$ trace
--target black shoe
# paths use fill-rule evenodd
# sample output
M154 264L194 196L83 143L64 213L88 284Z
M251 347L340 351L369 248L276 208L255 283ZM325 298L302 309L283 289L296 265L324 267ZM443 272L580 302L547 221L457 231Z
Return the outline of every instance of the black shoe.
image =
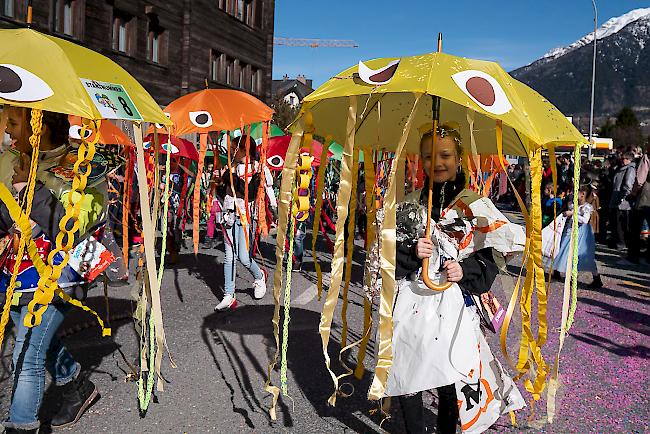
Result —
M603 283L601 279L600 275L594 277L592 283L586 286L590 289L599 289L603 287Z
M559 271L555 270L552 274L552 279L558 281L562 281L564 280L561 275Z
M63 386L64 390L61 399L61 406L57 413L52 420L50 425L54 428L62 428L70 426L76 423L87 409L90 407L99 394L96 386L88 379L80 375L78 378Z

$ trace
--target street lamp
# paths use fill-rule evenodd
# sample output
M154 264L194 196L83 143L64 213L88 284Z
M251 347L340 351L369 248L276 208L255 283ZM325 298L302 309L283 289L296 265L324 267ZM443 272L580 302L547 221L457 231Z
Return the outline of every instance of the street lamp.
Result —
M596 48L597 36L597 27L598 23L597 18L597 9L595 0L592 0L592 2L594 13L594 26L593 49L592 77L591 88L590 120L589 123L589 137L588 158L590 161L592 157L593 137L594 104L595 83L596 65L596 60L597 52Z

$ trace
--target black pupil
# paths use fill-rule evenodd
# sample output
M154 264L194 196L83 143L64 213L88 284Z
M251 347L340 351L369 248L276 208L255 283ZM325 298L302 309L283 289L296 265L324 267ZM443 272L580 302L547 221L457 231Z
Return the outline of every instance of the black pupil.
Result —
M207 114L203 113L196 116L196 122L199 124L205 124L208 122L209 118Z
M0 66L0 93L9 93L17 91L22 88L22 81L20 77L16 72L9 68L4 66Z

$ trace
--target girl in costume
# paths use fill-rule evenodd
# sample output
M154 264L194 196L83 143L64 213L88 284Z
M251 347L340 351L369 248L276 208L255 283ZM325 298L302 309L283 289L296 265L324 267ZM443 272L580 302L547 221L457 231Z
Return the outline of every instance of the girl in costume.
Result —
M578 199L578 225L579 225L577 242L578 246L578 271L584 271L591 272L593 276L593 280L589 287L596 289L601 288L603 285L597 266L595 258L595 237L591 221L594 212L594 208L591 202L593 191L591 185L582 185L579 190ZM567 272L567 264L568 256L572 253L570 247L571 230L573 222L572 216L574 212L573 199L568 202L568 210L562 214L566 219L558 252L553 261L553 268L561 275Z
M234 163L227 167L221 179L221 195L224 199L223 214L225 230L224 292L224 296L220 303L215 307L215 311L223 311L236 307L235 288L236 265L235 260L235 253L239 260L251 273L254 277L254 297L259 300L266 294L266 275L260 268L252 257L251 251L253 247L255 232L254 223L257 217L255 204L261 179L260 166L257 159L255 142L242 135L232 140L235 149ZM247 171L245 146L249 146L249 166ZM248 184L248 203L244 203L246 184Z
M416 203L402 203L398 208L396 274L398 290L393 313L393 362L386 385L385 396L398 396L405 420L407 433L425 433L423 414L422 391L436 388L439 397L437 427L439 433L455 433L459 418L464 432L479 433L490 427L502 413L524 407L524 402L515 385L492 355L481 330L481 302L474 301L489 290L498 273L497 263L504 263L505 255L524 249L525 235L522 228L509 222L489 200L465 188L465 176L461 167L461 137L455 124L445 124L438 128L436 154L432 164L432 132L426 133L421 139L421 154L425 175L433 177L432 238L424 238L428 189L424 189ZM420 279L423 258L430 258L428 273L437 283L450 282L451 286L443 292L430 290Z
M36 433L40 425L38 416L45 388L45 371L49 372L55 385L63 389L59 408L51 422L52 427L65 427L75 423L98 396L97 387L81 373L81 368L56 335L70 306L56 295L43 314L41 323L30 329L23 324L40 276L26 251L20 266L10 309L10 317L16 329L15 345L13 351L14 383L9 417L4 423L7 433ZM32 226L32 234L40 257L45 263L60 230L59 222L66 212L62 203L66 203L70 185L57 175L58 170L71 154L68 142L69 125L67 115L44 111L32 209L29 216ZM20 201L25 197L32 150L30 142L30 112L22 108L6 107L8 118L6 131L15 142L15 148L0 155L0 180ZM20 233L3 201L0 205L0 271L0 300L4 307L8 285L13 272ZM103 210L105 198L102 194L89 188L84 194L79 217L80 226L79 234L83 235L99 221L105 218ZM67 294L74 294L84 286L85 280L68 265L64 269L57 283ZM56 256L54 262L60 262L62 257Z

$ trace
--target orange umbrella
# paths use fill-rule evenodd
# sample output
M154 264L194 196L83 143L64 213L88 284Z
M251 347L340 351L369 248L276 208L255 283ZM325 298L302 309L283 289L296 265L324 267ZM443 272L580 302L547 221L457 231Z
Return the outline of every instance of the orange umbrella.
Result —
M222 89L206 89L188 94L170 103L164 110L173 123L173 134L180 135L191 133L205 133L213 131L231 131L256 122L270 121L274 111L261 101L250 94L238 90Z
M106 145L110 144L128 146L133 146L132 142L124 132L114 124L108 120L102 120L99 131L99 139L98 143ZM82 121L80 116L69 115L68 119L70 124L69 134L71 138L80 140L81 129ZM87 139L92 141L92 134L89 130L86 132L91 135Z
M225 89L205 89L184 96L170 103L164 110L165 114L170 117L173 124L172 133L178 135L193 133L200 133L200 153L197 170L197 180L201 179L204 161L207 149L207 141L208 133L214 131L230 131L259 122L271 122L273 110L255 97L247 93L241 91ZM193 200L194 204L193 217L193 235L194 253L198 254L199 224L199 214L200 188L195 188ZM162 128L157 123L155 127ZM248 221L248 207L246 211ZM246 198L248 191L246 186Z

